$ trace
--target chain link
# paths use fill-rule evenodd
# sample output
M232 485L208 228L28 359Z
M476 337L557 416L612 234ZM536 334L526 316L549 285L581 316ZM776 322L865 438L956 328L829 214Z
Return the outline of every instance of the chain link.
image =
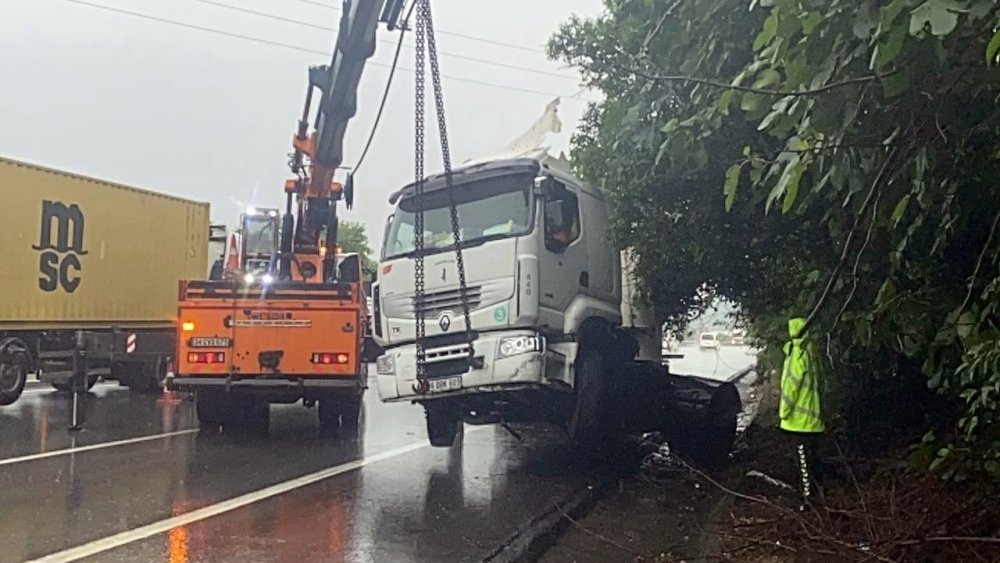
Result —
M454 198L451 154L446 121L440 70L432 17L429 0L418 0L425 19L427 48L431 69L432 86L434 93L438 126L449 207L455 250L456 266L459 278L459 290L468 348L468 360L471 366L474 356L471 319L458 212Z
M414 229L414 255L415 327L417 382L414 391L420 394L427 393L428 387L426 368L425 329L425 295L424 232L424 212L423 203L424 181L425 100L425 60L426 26L425 21L418 9L415 30L415 167L414 202L415 206ZM419 7L420 0L415 0Z
M414 0L416 4L415 81L415 176L414 192L415 214L414 222L415 230L414 250L415 262L414 276L417 363L417 384L414 389L417 393L424 394L428 390L425 341L426 335L424 245L424 210L423 206L424 184L425 128L425 56L430 61L432 84L448 199L457 268L459 279L459 290L468 348L468 359L470 367L474 357L471 317L463 255L460 224L453 191L452 164L449 145L438 55L429 0Z

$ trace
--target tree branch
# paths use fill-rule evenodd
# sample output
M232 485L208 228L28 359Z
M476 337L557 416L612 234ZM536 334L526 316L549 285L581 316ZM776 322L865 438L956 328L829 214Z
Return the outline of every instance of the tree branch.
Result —
M823 307L831 292L832 288L839 276L841 271L846 263L854 237L857 231L862 217L865 213L889 167L897 150L893 149L887 156L885 161L879 170L864 201L846 238L840 258L837 265L829 278L822 294L807 318L796 339L805 333Z
M959 309L959 313L956 316L956 323L958 322L958 318L967 306L971 299L975 284L978 275L985 257L994 237L1000 218L1000 211L995 215L990 232L984 245L978 257L976 265L968 285L968 291Z
M882 194L876 197L873 207L872 216L865 238L861 247L858 252L853 268L852 278L852 288L847 298L844 302L838 313L830 330L831 334L836 327L852 301L856 293L858 286L858 271L862 257L869 244L874 226L876 221L879 202Z
M771 96L804 96L821 94L836 89L852 85L869 83L893 75L897 70L887 74L858 77L836 82L812 89L793 91L770 90L727 83L711 79L681 75L658 75L646 73L633 68L624 68L623 71L651 80L667 82L690 82L722 89L726 89Z
M1000 544L1000 538L992 537L948 536L942 536L938 537L932 537L896 542L894 546L906 546L917 545L925 543L946 542L966 542L983 543Z

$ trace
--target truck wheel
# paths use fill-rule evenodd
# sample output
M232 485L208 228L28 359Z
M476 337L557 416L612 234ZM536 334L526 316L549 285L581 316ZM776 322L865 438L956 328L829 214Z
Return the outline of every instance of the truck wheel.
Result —
M72 392L72 383L69 381L51 382L52 387L57 391L62 392ZM86 386L86 390L90 391L94 386L100 377L96 375L91 375L87 377Z
M139 394L157 395L162 392L162 384L166 375L166 362L158 361L151 362L135 363L124 370L127 375L127 385L132 392Z
M430 443L434 447L449 447L453 445L458 431L459 421L458 413L448 405L437 405L430 403L425 406L425 411L427 432Z
M0 405L7 405L11 404L18 399L21 394L26 383L28 367L28 356L22 351L15 352L7 352L0 362Z
M355 429L359 427L363 400L363 396L361 393L344 397L342 404L341 419L342 428Z
M345 412L344 403L344 398L338 395L331 394L320 398L318 402L318 414L321 433L326 434L335 433L339 428L341 415Z
M223 417L222 424L223 432L233 434L243 434L257 436L263 436L267 434L269 429L269 414L270 406L267 401L256 397L238 397L229 396L224 398Z
M583 445L600 441L606 430L604 426L604 411L606 403L606 381L604 360L602 354L597 350L585 352L576 365L575 386L575 403L567 428L571 441L576 444Z
M713 394L709 410L708 422L704 429L701 447L695 450L694 457L711 468L717 468L723 466L729 459L729 455L735 444L738 419L742 406L738 391L733 385L728 384L718 388Z
M215 392L198 392L196 395L196 414L202 428L209 428L217 430L222 424L225 417L226 398L221 393Z

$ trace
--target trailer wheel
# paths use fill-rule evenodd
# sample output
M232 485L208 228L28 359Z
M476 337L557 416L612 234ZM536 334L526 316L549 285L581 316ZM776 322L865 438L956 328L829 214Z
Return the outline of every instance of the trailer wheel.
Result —
M154 395L162 393L162 384L166 376L166 362L159 360L150 362L132 363L124 368L127 385L132 392L139 394L146 394Z
M29 363L29 359L25 351L19 349L15 351L7 350L0 353L0 405L9 405L18 399L22 392L26 382Z
M58 382L52 382L51 385L56 391L63 392L72 392L72 383L69 381L60 381ZM95 385L99 378L99 375L88 375L86 383L86 391L90 391Z
M575 387L575 403L567 428L571 441L577 445L587 445L600 442L605 432L603 416L606 405L606 390L607 384L604 358L598 350L585 351L576 364Z
M449 447L453 445L458 431L460 419L459 413L448 404L436 404L432 402L425 405L426 424L429 441L433 447Z

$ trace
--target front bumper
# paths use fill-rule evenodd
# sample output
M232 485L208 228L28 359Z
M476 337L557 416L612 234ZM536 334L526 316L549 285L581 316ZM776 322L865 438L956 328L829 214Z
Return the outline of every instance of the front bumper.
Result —
M560 374L564 372L558 360L553 361L552 353L546 351L543 340L539 339L540 345L538 349L504 357L499 356L500 343L502 339L516 337L539 337L531 330L482 333L474 344L476 362L463 373L435 375L434 358L446 357L463 359L468 351L464 346L435 348L430 345L427 349L429 379L461 377L461 388L423 394L417 393L414 389L416 382L416 346L411 344L388 349L380 359L379 365L386 364L386 356L391 356L392 373L383 373L378 369L376 378L379 395L383 402L409 401L487 392L508 392L544 388L556 383L551 377L554 367L559 367L555 372Z

